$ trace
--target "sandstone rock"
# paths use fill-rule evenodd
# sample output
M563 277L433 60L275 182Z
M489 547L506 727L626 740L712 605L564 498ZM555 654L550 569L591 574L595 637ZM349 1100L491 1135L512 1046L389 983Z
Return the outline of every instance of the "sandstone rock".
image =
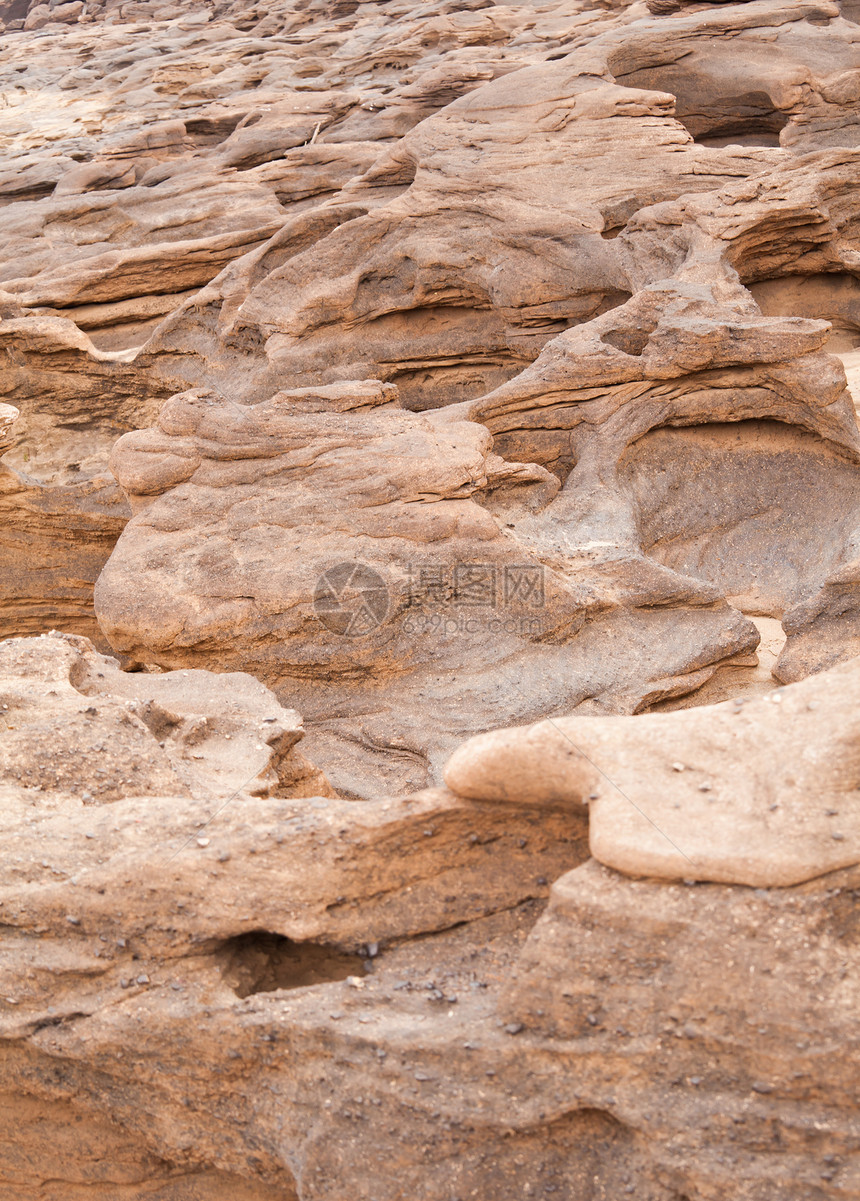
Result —
M82 0L72 0L68 3L58 4L53 6L50 11L50 17L52 21L56 21L62 23L72 23L76 22L84 10L85 5Z
M38 4L29 11L24 23L24 28L28 30L34 30L42 28L52 19L48 4Z
M4 1042L0 1111L16 1113L16 1141L0 1140L0 1173L25 1198L96 1187L106 1176L98 1161L111 1155L110 1188L122 1182L128 1197L212 1197L230 1188L252 1200L294 1194L299 1173L304 1195L336 1196L354 1174L343 1154L342 1125L350 1120L340 1103L328 1114L329 1086L310 1092L302 1079L334 1034L350 1046L359 1031L380 1080L350 1080L340 1098L379 1096L380 1137L394 1119L402 1084L386 1085L385 1058L402 1045L412 1085L426 1062L425 1038L407 1033L429 1017L438 1036L462 1042L476 1017L493 1027L484 992L534 919L527 899L546 895L548 880L586 857L584 816L559 809L548 815L525 806L515 812L464 801L443 790L358 804L329 797L285 798L255 780L236 792L230 779L265 717L278 714L265 758L272 761L301 734L294 714L284 713L261 685L241 675L125 673L73 635L1 643L3 718L17 733L4 736L3 859L0 868L0 911L9 934L0 951L0 1036ZM235 1092L254 1106L270 1061L270 1043L285 1035L294 1041L275 1090L298 1088L294 1117L279 1102L276 1121L303 1124L307 1104L320 1109L325 1139L309 1130L285 1151L261 1151L243 1119L237 1126L217 1104L206 1121L176 1118L196 1092L193 1077L229 1080L238 1066L246 1083ZM107 744L98 762L117 795L86 799L62 774L67 746L78 750L71 766L80 772L90 744L82 725ZM442 936L428 960L425 938L398 950L401 940L477 920L477 940ZM183 1067L175 1043L176 1023L204 1035ZM9 778L36 763L50 776L39 789ZM484 1140L468 1138L469 1174L480 1181ZM421 1164L409 1150L399 1158L416 1187ZM398 1000L399 1020L379 1022L387 998ZM109 1060L120 1070L96 1080L90 1065ZM51 760L38 740L40 724L54 739ZM160 1088L182 1071L181 1097ZM151 1035L162 1045L150 1076ZM461 1019L446 1020L462 989ZM63 1150L64 1162L42 1145L47 1138ZM401 1187L390 1172L382 1195ZM231 732L236 746L229 761L224 751ZM390 968L370 974L390 953ZM428 970L446 991L426 984ZM339 1036L332 1023L349 1014ZM383 1037L367 1044L370 1025ZM42 1189L45 1170L57 1183ZM512 921L506 911L527 902Z
M707 1197L726 1191L737 1198L837 1196L856 1192L856 1154L853 1136L856 1067L845 999L855 993L859 968L855 943L857 869L829 874L806 885L766 891L720 885L686 886L627 880L591 861L555 882L548 909L530 935L499 1002L500 1020L525 1027L519 1041L533 1038L537 1047L550 1045L576 1065L577 1104L610 1112L623 1128L635 1130L651 1162L637 1174L633 1195L643 1191L643 1180L659 1179L660 1185L644 1185L645 1195ZM800 1144L788 1144L771 1136L775 1128L805 1131Z
M283 709L268 690L251 677L237 673L217 676L204 671L156 674L122 672L116 660L99 654L85 638L54 633L35 639L11 639L0 643L0 716L5 730L0 750L0 772L6 783L5 805L21 809L41 790L83 805L98 805L128 797L155 795L213 797L241 790L253 795L334 795L324 776L293 749L304 733L297 712Z
M786 887L860 863L860 843L857 839L858 773L853 751L853 691L860 686L860 658L852 661L761 699L636 718L554 718L532 726L480 735L457 751L445 769L446 784L460 795L503 802L589 805L591 853L603 864L634 876L713 881L757 887Z
M487 728L501 711L531 712L597 700L605 707L630 710L702 683L719 663L751 651L759 640L757 630L692 579L652 571L592 590L517 538L515 522L534 510L551 522L559 483L550 471L497 459L483 424L459 420L454 410L417 414L402 410L393 386L367 381L280 393L264 404L244 408L198 392L177 396L165 407L155 430L125 436L117 445L111 463L135 513L97 585L97 612L111 644L133 658L172 667L206 661L221 668L243 667L296 700L319 729L340 742L336 753L314 742L313 753L339 788L367 795L380 762L362 765L361 743L371 744L401 787L424 784L467 733ZM444 704L450 672L457 672L471 699L455 709ZM648 610L669 591L676 605L668 621ZM615 661L605 662L599 648L614 638ZM209 532L201 553L200 524L204 518ZM176 568L182 561L185 584L177 588ZM644 639L661 640L643 654Z
M820 1201L860 1197L856 1147L856 756L857 620L859 12L857 1L431 0L169 3L164 0L0 0L0 232L0 636L46 634L0 642L0 1194L16 1201L216 1201L521 1201L526 1197L580 1201Z
M624 580L648 577L647 592L665 606L713 587L749 610L777 616L814 596L850 559L850 529L823 533L813 511L794 563L760 498L780 485L786 512L814 464L852 490L852 466L833 459L857 454L837 369L805 358L822 340L807 318L835 315L825 287L800 306L770 295L781 279L850 279L856 168L852 63L856 40L847 21L825 26L837 10L825 1L791 6L761 0L745 6L696 5L671 20L683 57L668 63L663 52L666 23L630 10L544 13L540 30L523 11L497 7L454 13L398 14L391 28L336 26L337 14L268 11L273 30L306 29L302 52L258 36L249 68L245 34L202 13L152 31L132 63L123 64L113 33L98 46L102 58L64 74L62 95L116 94L150 115L144 130L106 109L83 162L76 142L34 156L32 134L17 132L9 196L28 197L26 216L15 209L0 283L22 308L6 332L16 365L5 394L22 409L12 466L39 447L43 482L73 483L80 454L68 432L99 408L91 465L100 468L117 433L152 424L160 401L185 387L209 386L235 402L268 400L276 391L356 376L395 381L407 408L423 410L475 398L467 416L490 426L500 456L548 468L566 487L548 524L565 535L536 534L530 554L548 554L605 598ZM620 498L629 481L642 497L662 475L661 454L702 454L676 426L739 422L732 491L711 527L683 501L679 526L665 539L648 513ZM554 337L573 325L586 359L609 351L617 417L591 403L568 356L551 369L552 405L527 366ZM788 421L828 441L824 455L802 440L778 455L748 420ZM632 410L648 397L660 435L643 439ZM744 110L731 62L742 60L758 100ZM819 666L840 655L840 631L824 623ZM643 554L704 583L682 585L641 558ZM669 429L663 419L669 365L678 386ZM77 610L77 596L63 619L70 628L95 632ZM625 438L637 449L610 470L607 456ZM751 560L770 554L771 579L752 579ZM634 686L626 707L667 695ZM719 346L718 330L731 329L740 361ZM734 273L767 303L763 321ZM805 162L773 145L774 140L818 155ZM215 44L225 65L214 74L204 49ZM686 674L700 682L701 650L688 659ZM578 551L592 543L602 562L582 564ZM857 333L843 304L840 319L849 343ZM600 425L600 453L580 441ZM65 324L71 318L91 335L77 342ZM524 105L539 135L522 138ZM622 531L624 508L645 536ZM511 430L508 387L521 399ZM362 72L370 61L380 83L368 84ZM661 675L675 680L678 666L666 660ZM816 478L824 509L836 503ZM118 527L108 522L102 540L109 546ZM606 506L618 512L602 535Z

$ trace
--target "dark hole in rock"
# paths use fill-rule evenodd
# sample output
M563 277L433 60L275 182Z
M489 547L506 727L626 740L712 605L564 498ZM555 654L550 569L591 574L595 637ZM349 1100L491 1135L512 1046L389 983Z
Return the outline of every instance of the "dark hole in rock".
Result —
M399 387L401 406L411 411L420 412L443 407L482 396L507 382L521 372L527 361L499 354L497 358L476 359L453 365L429 365L416 369L393 372L388 378Z
M710 146L723 146L731 144L770 146L779 146L779 133L789 121L787 115L777 110L765 91L755 91L741 95L716 98L699 110L693 98L688 106L682 104L679 96L676 116L692 135L698 144Z
M242 120L242 114L232 114L227 116L215 117L201 117L189 119L185 121L186 132L194 141L197 146L217 145L233 133ZM249 121L245 125L253 123Z
M641 356L647 345L651 330L632 328L622 328L608 331L602 335L601 340L605 343L613 346L628 355L636 357Z
M362 976L366 969L366 960L356 954L350 954L330 945L296 941L262 929L233 937L223 943L217 953L222 969L222 980L241 998L258 993L302 988L343 980L352 975Z
M779 131L763 128L757 128L753 125L713 135L703 135L695 138L696 143L703 146L713 148L720 148L733 145L771 147L780 147Z
M788 122L788 116L777 109L768 92L765 61L745 63L743 71L739 71L736 64L723 60L720 55L695 51L679 61L625 72L622 64L612 65L617 80L625 86L670 93L676 97L675 117L689 132L697 143L708 146L722 146L730 144L778 146L780 132Z

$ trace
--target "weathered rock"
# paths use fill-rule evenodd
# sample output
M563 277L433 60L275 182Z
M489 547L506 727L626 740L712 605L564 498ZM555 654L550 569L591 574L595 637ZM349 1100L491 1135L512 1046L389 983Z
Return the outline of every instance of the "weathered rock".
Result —
M829 32L803 19L833 16L833 5L784 6L762 2L744 11L705 9L678 20L680 66L665 63L660 21L608 31L558 62L505 74L421 121L336 200L286 226L263 248L232 266L164 323L146 346L147 363L163 381L205 383L230 404L268 402L278 387L317 386L352 375L398 382L404 407L484 424L494 436L493 450L523 484L543 467L546 486L506 488L505 529L487 524L481 552L508 536L527 568L536 563L574 592L572 613L620 611L642 617L643 607L698 611L701 628L680 658L671 649L638 680L627 665L609 682L590 658L578 697L633 711L706 682L716 666L754 646L736 625L714 640L713 607L725 596L750 613L777 617L806 603L850 562L857 517L853 498L859 440L843 370L821 354L830 331L816 316L814 286L800 305L769 285L804 258L804 280L851 267L858 162L845 74L855 52L855 35L841 24L827 66L817 54ZM155 657L166 653L167 628L127 609L117 622L108 600L139 563L137 522L100 587L101 611L118 647ZM737 106L733 83L713 63L736 51L739 38L765 83L807 72L810 91L773 83L767 112L751 111L736 128L726 121ZM234 665L260 670L262 640L287 675L291 659L279 651L301 609L262 632L244 610L260 598L242 572L222 612L233 605L257 645ZM371 638L351 665L386 675L408 652L389 640L384 655ZM772 123L787 146L821 145L825 125L840 146L804 159L759 142ZM852 651L839 629L820 622L818 668ZM820 301L852 341L858 335L847 290L844 302ZM680 489L699 470L713 478L714 495L698 502ZM444 544L443 567L482 561L455 539ZM438 762L442 750L418 744L398 717L400 741ZM802 533L792 515L809 487L821 497L820 507L805 506ZM440 660L461 672L479 666L473 639L472 663L443 651ZM675 512L655 500L655 480L678 499ZM389 560L371 548L360 560L378 572ZM552 640L571 640L549 605ZM522 138L523 106L540 136ZM545 712L563 710L562 698L549 692ZM636 203L618 188L637 177ZM760 289L765 315L742 283ZM475 724L496 724L494 705ZM838 526L829 520L837 504L845 510ZM210 649L215 625L198 644ZM436 556L420 570L441 570Z
M499 1001L500 1020L524 1028L518 1043L533 1039L537 1058L549 1050L576 1064L576 1103L610 1113L623 1130L635 1130L651 1161L636 1177L631 1195L713 1197L726 1193L741 1199L857 1196L858 1171L856 1140L856 1041L848 1026L860 976L857 948L857 869L834 873L796 888L765 890L711 884L692 887L626 879L591 861L555 882L548 909L532 931ZM557 1105L564 1095L553 1080Z
M160 796L226 797L239 789L254 795L308 796L334 795L324 776L293 749L304 733L298 713L281 707L274 696L254 678L240 673L217 675L204 671L155 674L122 672L116 660L97 653L87 640L73 635L53 633L36 639L11 639L0 643L0 720L4 726L0 754L0 777L6 782L5 806L19 812L36 793L43 790L85 805L98 805L127 797Z
M92 597L119 661L66 634L0 642L0 1194L12 1201L221 1201L521 1201L526 1197L580 1201L820 1201L860 1197L853 1013L857 1009L856 662L835 666L859 650L857 534L860 163L857 0L635 0L427 0L175 4L162 0L0 0L0 398L0 635L68 630L98 639ZM678 713L639 714L770 689L771 699Z
M213 387L233 401L264 401L280 389L363 376L396 382L407 408L424 409L482 396L514 376L526 402L529 363L554 336L573 325L619 352L615 383L634 404L650 390L658 423L666 384L653 378L655 351L677 362L673 422L740 421L748 411L811 428L791 396L806 406L810 380L836 368L805 363L804 349L818 344L813 326L761 320L733 273L754 288L851 272L856 204L856 104L851 81L858 34L827 0L792 5L758 0L742 6L694 5L667 22L642 18L642 8L583 10L578 3L540 11L502 7L416 15L406 7L345 25L337 12L268 10L264 25L237 9L226 23L201 12L151 27L129 64L124 40L107 25L95 59L65 72L56 85L71 107L88 102L100 115L82 153L79 132L45 152L37 130L13 119L15 163L8 180L7 257L0 262L0 283L23 308L6 334L25 379L40 378L37 394L13 378L6 393L22 410L13 466L38 449L43 475L72 483L81 455L71 431L99 406L92 472L103 465L108 443L125 429L152 424L159 401L189 385ZM705 577L774 616L804 601L844 565L838 536L828 537L814 579L776 580L768 595L755 594L747 561L781 534L762 516L759 537L715 556L713 530L679 532ZM503 457L516 440L565 483L579 442L572 415L587 401L565 366L569 394L550 416L539 393L511 431L483 410ZM568 484L575 505L598 511L615 484L583 465ZM735 469L761 478L761 490L784 465L757 451ZM832 404L825 437L853 456L855 436ZM714 331L729 326L745 345L746 382ZM746 528L748 501L716 520ZM794 316L833 316L826 298ZM66 349L46 354L43 321ZM740 559L737 569L718 573L707 558ZM634 439L639 426L626 411L615 419ZM27 53L29 33L12 44L15 63ZM159 15L144 5L122 9L127 17ZM91 335L75 344L69 317ZM677 59L665 56L665 33L670 27ZM838 655L838 635L822 634L829 653ZM807 542L823 541L812 513ZM65 48L88 33L64 29ZM620 572L656 575L633 562ZM648 312L662 331L639 328ZM217 73L206 48L220 47ZM104 107L112 87L122 104ZM836 373L824 390L838 396ZM688 308L680 325L669 310Z
M585 816L560 807L552 813L467 802L444 790L358 803L317 796L300 799L233 789L220 749L231 731L239 741L278 707L266 690L247 677L202 673L124 674L76 637L56 636L2 643L4 719L20 721L29 699L28 744L2 744L8 763L31 767L38 715L55 732L54 768L63 763L64 740L87 722L111 743L100 760L119 797L92 804L62 779L32 788L5 767L0 812L5 853L0 864L0 911L6 933L0 947L0 1113L15 1112L16 1141L0 1140L0 1178L22 1198L65 1197L70 1189L121 1188L128 1199L246 1197L251 1201L294 1196L335 1198L356 1178L360 1195L396 1196L406 1178L432 1195L450 1167L479 1185L489 1145L504 1145L503 1091L494 1086L494 1135L467 1120L430 1181L419 1140L431 1137L440 1105L460 1127L464 1119L454 1078L417 1119L405 1144L400 1137L410 1089L433 1075L454 1046L476 1099L508 1037L492 1019L492 995L530 925L550 880L586 858ZM357 1168L349 1151L353 1107L370 1117L381 1145L404 1146L383 1170ZM350 1062L358 1046L372 1072L318 1075L340 1046ZM565 1135L557 1145L550 1130L536 1139L555 1164L575 1144ZM480 1022L490 1043L473 1064L462 1048ZM191 737L192 714L221 701L199 743ZM221 768L223 792L201 787L201 770ZM159 749L168 703L181 724ZM281 712L282 743L301 731ZM582 1180L585 1166L579 1161L563 1170ZM204 761L188 763L188 750L200 747ZM141 776L147 787L125 787L129 776Z
M195 391L172 398L154 429L121 438L111 463L135 513L97 585L98 618L111 644L133 658L170 667L199 663L250 670L300 705L308 718L340 743L334 756L315 741L312 752L339 788L368 795L380 763L367 764L360 743L370 743L401 788L431 781L456 743L510 712L545 712L586 702L628 711L701 684L720 663L755 649L758 631L698 582L653 567L594 588L517 537L516 519L538 509L535 523L552 522L559 479L544 468L500 460L484 425L460 420L453 409L417 414L400 409L393 386L367 381L278 394L267 403L244 408ZM452 672L470 696L468 704L443 707ZM615 641L615 659L606 662L601 649L609 638ZM675 602L671 614L652 611L669 597Z
M856 719L853 697L860 684L860 658L747 704L741 700L680 712L631 718L556 718L527 727L479 735L455 753L445 770L446 784L461 796L504 802L589 805L591 853L603 864L634 876L712 881L759 887L786 887L860 863L860 841L856 835L860 789L860 765L854 752Z

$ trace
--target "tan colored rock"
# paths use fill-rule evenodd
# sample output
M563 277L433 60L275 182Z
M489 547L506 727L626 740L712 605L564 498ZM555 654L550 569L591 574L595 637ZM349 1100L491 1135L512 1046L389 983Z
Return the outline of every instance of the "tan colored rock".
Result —
M702 2L407 0L192 4L120 0L38 6L1 0L0 137L0 633L98 632L91 602L98 573L98 611L127 671L79 638L56 635L0 643L0 1193L20 1201L115 1195L118 1201L466 1201L625 1201L842 1201L859 1196L852 1016L857 1011L854 695L857 652L858 430L852 400L859 320L857 0ZM770 687L781 621L789 637L774 670L783 681L823 673L744 705L630 716ZM432 787L451 752L475 733L448 769L477 799Z
M25 30L34 30L42 28L52 19L49 6L46 4L38 4L28 12L24 25Z
M130 63L120 27L104 24L95 58L68 67L64 50L88 44L85 27L62 30L64 55L49 58L53 32L13 40L9 70L20 102L7 116L10 142L0 283L20 306L4 333L11 352L6 396L23 411L9 464L18 471L38 453L38 481L77 486L81 455L73 427L86 423L91 477L98 475L117 434L152 424L161 401L187 387L207 387L235 402L267 400L278 391L357 377L391 380L411 410L474 401L467 415L491 427L499 457L548 468L566 488L547 524L561 534L517 528L529 551L580 576L606 601L620 590L671 607L679 597L719 594L774 618L808 600L850 561L850 530L823 530L813 510L793 560L775 515L760 512L761 497L781 485L780 504L811 481L805 463L852 489L851 469L832 457L856 454L837 369L805 358L824 332L798 320L834 314L802 281L852 277L850 230L856 206L856 128L851 83L857 36L829 2L751 5L694 5L671 19L678 57L665 59L666 23L637 6L594 9L563 3L544 10L538 23L521 7L373 14L363 24L311 9L255 12L167 14L146 6L100 9L112 21L156 18ZM730 496L709 528L703 512L661 542L653 515L621 498L628 484L645 497L662 474L662 451L698 460L679 477L715 469L675 426L738 422ZM613 400L596 416L568 355L550 371L551 403L527 365L563 331L578 332L593 366L611 348ZM780 301L762 317L733 274L764 294L790 273L810 304L781 321ZM786 421L829 442L822 455L807 440L777 456L747 423L754 419ZM64 135L33 108L49 83L69 110ZM803 659L818 668L840 655L840 625L823 623L822 650ZM93 634L93 622L68 595L57 622ZM633 411L644 398L660 435L643 439ZM520 414L494 411L499 387L518 389ZM637 446L630 463L607 465L622 436ZM668 695L635 684L626 707ZM720 341L721 328L744 349L738 364ZM843 502L814 477L825 511ZM583 564L576 551L592 543L605 562ZM660 426L670 371L672 426ZM579 439L600 425L600 454ZM767 555L769 580L754 579L754 561ZM683 673L701 682L701 651ZM118 527L107 521L101 539L109 547ZM855 337L843 304L840 334ZM662 677L676 679L678 665L665 661ZM607 506L619 516L601 533ZM639 520L644 539L621 528Z
M273 695L254 678L237 673L216 676L204 671L157 674L122 672L116 660L99 654L85 638L54 633L35 639L11 639L0 643L0 720L4 726L0 754L0 775L7 785L6 804L17 809L42 790L91 806L147 795L225 797L240 789L252 795L334 795L325 777L293 749L304 733L298 713L281 708Z
M461 796L506 802L589 805L591 853L603 864L632 876L713 881L757 887L787 887L860 863L860 842L855 834L860 803L860 777L853 752L854 690L860 687L860 660L855 660L763 698L635 718L556 718L531 726L478 736L455 753L444 771L447 785Z
M647 570L597 591L533 549L516 535L516 523L534 510L551 518L558 481L549 471L496 458L485 426L449 410L417 414L401 409L393 386L366 380L278 394L265 404L244 408L195 391L172 398L153 430L125 436L116 446L111 463L135 513L97 585L98 618L111 644L137 660L175 667L203 662L252 671L284 695L294 696L325 742L334 736L340 748L314 743L312 753L338 787L363 796L373 791L373 774L384 764L402 789L430 782L456 744L512 707L524 713L592 701L627 711L702 683L720 663L750 652L759 640L756 628L691 580ZM449 673L456 673L473 698L468 705L449 705ZM670 616L649 609L669 588L676 603ZM616 657L605 662L600 647L613 637ZM185 584L177 588L176 567L182 561ZM376 762L365 759L367 745L377 748ZM201 520L209 532L201 552Z
M651 1162L632 1175L633 1194L707 1196L806 1198L856 1194L857 1163L853 1137L856 1103L854 1044L847 1027L860 973L855 939L857 869L833 873L800 886L768 890L716 885L687 886L626 879L592 861L555 882L547 911L533 929L499 999L499 1020L521 1026L520 1055L527 1056L526 1042L565 1057L567 1069L575 1075L577 1104L610 1111L623 1128L635 1130ZM789 1146L771 1135L774 1129L803 1130L802 1143ZM664 1186L646 1184L655 1174ZM563 1091L549 1092L559 1105Z
M281 768L301 730L295 715L282 710L263 686L240 674L122 672L78 637L55 635L0 643L2 720L16 727L2 738L0 913L8 933L0 950L0 1114L15 1113L15 1139L0 1137L0 1180L13 1182L17 1196L65 1198L70 1189L121 1188L129 1199L242 1197L252 1201L339 1194L356 1171L343 1157L349 1105L365 1106L379 1137L386 1141L409 1082L414 1088L436 1040L457 1047L482 1023L501 1051L508 1036L496 1030L490 999L537 912L533 898L546 897L548 881L586 858L585 817L560 807L551 814L466 802L443 789L358 804L329 797L280 797L260 776L235 790L231 776L257 749L260 721L277 714L263 758ZM335 1038L346 1048L362 1040L372 1071L349 1076L332 1107L334 1078L308 1086ZM86 799L70 782L64 766L80 772L98 737L105 780L118 795ZM405 1178L418 1183L422 1159L408 1143L383 1172L367 1175L392 1198ZM480 1134L463 1146L469 1177L481 1181L487 1138ZM272 1115L264 1117L258 1102L264 1079L274 1087ZM16 768L45 772L40 789L14 778ZM214 1081L227 1104L197 1105ZM288 1141L267 1149L270 1118ZM499 1090L492 1143L503 1141ZM453 1081L445 1112L462 1115ZM270 1043L287 1038L292 1050L279 1047L274 1077ZM491 1047L480 1059L479 1080L498 1053ZM405 1067L385 1084L390 1069L403 1053ZM412 1135L431 1129L429 1115L415 1123ZM309 1105L320 1114L309 1126L304 1115Z

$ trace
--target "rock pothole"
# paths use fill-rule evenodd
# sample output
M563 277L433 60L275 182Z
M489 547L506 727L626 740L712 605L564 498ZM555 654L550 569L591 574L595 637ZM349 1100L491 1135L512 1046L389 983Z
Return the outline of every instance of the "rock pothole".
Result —
M257 930L235 936L225 941L215 954L222 965L222 979L241 999L259 993L300 989L345 980L351 976L364 976L369 957L349 953L331 945L295 941L267 930Z

